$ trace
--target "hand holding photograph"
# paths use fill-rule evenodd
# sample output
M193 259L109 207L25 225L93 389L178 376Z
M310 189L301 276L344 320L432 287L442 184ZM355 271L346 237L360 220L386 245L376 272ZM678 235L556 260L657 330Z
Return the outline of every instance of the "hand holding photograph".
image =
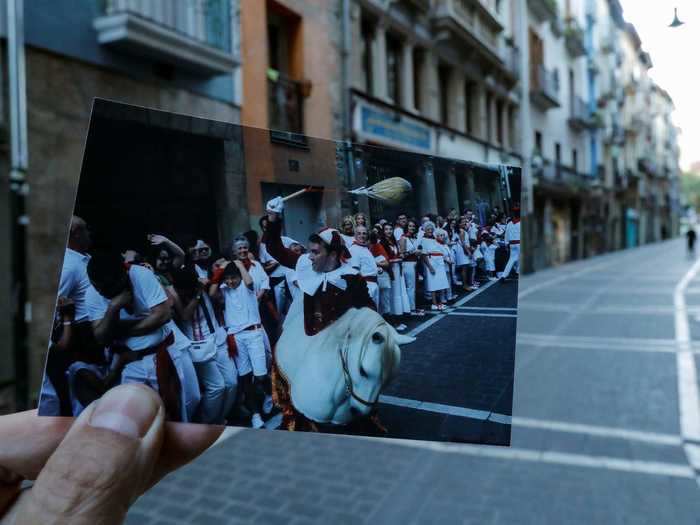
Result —
M212 121L96 99L94 105L61 277L39 409L41 415L76 416L114 385L142 383L159 392L170 421L398 438L508 445L510 441L520 241L520 169L485 165L368 145L358 145Z

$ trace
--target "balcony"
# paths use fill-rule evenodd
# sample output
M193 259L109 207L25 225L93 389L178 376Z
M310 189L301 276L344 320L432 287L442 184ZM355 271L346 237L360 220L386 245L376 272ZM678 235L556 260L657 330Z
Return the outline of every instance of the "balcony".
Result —
M527 3L530 10L533 15L539 22L552 21L558 17L558 9L556 0L528 0Z
M565 194L575 194L580 191L585 189L589 186L589 182L586 176L576 171L572 168L565 166L549 160L545 160L540 169L535 172L536 180L537 184L541 189L564 195Z
M567 50L572 57L575 58L585 55L586 51L585 46L584 33L577 20L571 17L566 20L564 29L565 43Z
M656 176L660 175L656 162L652 160L650 156L646 155L638 158L638 170L651 176Z
M433 11L432 22L437 40L448 41L452 40L461 43L465 43L479 52L481 56L494 65L502 67L500 34L503 30L503 25L479 0L437 0Z
M605 133L604 140L605 144L611 146L623 146L626 140L624 130L619 124L614 124L607 129Z
M178 0L151 0L147 2L135 2L127 0L103 0L100 4L98 17L93 22L99 43L105 46L146 57L200 74L210 76L230 73L239 63L232 49L233 35L231 4L229 0L192 0L185 2Z
M569 126L574 130L579 132L584 130L589 124L589 113L588 108L584 101L579 96L573 96L570 102L571 106L571 111L568 120Z
M531 90L530 95L532 103L539 107L541 110L546 111L550 109L560 107L559 96L559 78L556 71L548 71L544 66L531 64Z
M288 132L292 134L303 134L304 125L303 114L303 101L306 88L304 83L291 79L274 70L269 70L268 75L268 98L269 128L276 131Z
M635 113L627 116L624 126L626 134L630 136L636 136L644 132L646 128L646 122L644 118L640 115Z
M517 82L520 78L520 50L518 46L507 44L502 47L501 58L503 65L503 70L513 82Z

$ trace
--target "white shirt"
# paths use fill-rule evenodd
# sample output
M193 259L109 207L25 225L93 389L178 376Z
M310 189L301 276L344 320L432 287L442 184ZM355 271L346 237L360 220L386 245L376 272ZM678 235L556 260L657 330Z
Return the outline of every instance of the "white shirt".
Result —
M271 256L267 250L265 242L259 245L259 260L262 265L266 265L267 263L272 262L278 263L278 265L268 276L275 277L280 277L284 276L283 266L279 265L278 261Z
M254 286L254 291L256 295L262 290L270 290L270 286L269 277L262 266L262 265L257 262L253 261L251 266L248 271L248 272L253 280Z
M468 227L468 231L469 239L471 240L475 240L477 239L478 229L477 225L473 222L471 223L470 223Z
M85 303L85 296L86 292L91 286L87 273L87 266L90 256L67 248L65 252L58 290L58 296L70 298L75 303L75 321L80 322L88 319L88 314Z
M508 244L511 241L520 241L520 221L516 222L509 222L505 229L505 240Z
M203 340L208 338L212 332L207 321L204 308L205 307L212 325L213 331L216 335L216 344L222 344L225 340L225 329L221 327L215 314L212 302L208 295L204 292L191 320L183 321L181 324L185 334L190 340ZM195 337L195 328L197 328L198 337Z
M249 288L242 280L237 288L231 288L224 284L219 286L225 301L224 317L228 334L235 334L254 324L261 324L261 322L255 290Z
M340 234L340 235L346 246L349 250L352 245L354 241L354 236L341 233Z
M396 227L395 227L393 232L395 240L398 242L404 234L404 229L398 226Z
M355 275L359 272L351 266L349 262L343 263L338 269L328 272L318 272L313 269L312 262L308 254L304 254L299 257L296 266L296 275L298 284L302 291L307 294L313 296L320 287L325 292L328 283L343 290L347 289L347 283L343 276L348 274Z
M350 263L353 267L359 270L361 275L366 277L369 276L377 276L378 272L378 267L374 257L367 246L363 246L355 243L350 246L349 250L352 256Z
M133 297L131 314L124 307L120 311L120 320L140 320L145 318L150 314L151 309L165 302L167 298L165 291L154 274L147 268L133 264L128 271L128 276L132 286ZM132 336L116 341L127 346L132 350L142 350L159 344L170 334L172 330L168 324L165 324L146 335ZM89 321L98 321L104 318L111 301L103 296L91 285L86 292L85 300Z

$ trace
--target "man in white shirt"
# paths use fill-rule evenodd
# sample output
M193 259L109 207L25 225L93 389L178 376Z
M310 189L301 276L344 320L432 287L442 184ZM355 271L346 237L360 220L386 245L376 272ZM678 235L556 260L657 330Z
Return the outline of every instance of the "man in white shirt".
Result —
M52 341L56 341L60 336L60 330L66 330L66 325L70 325L70 340L67 348L60 349L50 344L46 368L46 375L57 397L57 406L60 406L60 413L51 415L72 416L70 393L66 372L73 362L80 361L97 365L105 365L103 347L95 341L85 304L85 293L91 285L87 274L87 265L91 255L87 253L91 245L90 234L86 223L81 217L73 216L71 220L68 242L64 257L57 296L62 300L69 299L74 306L73 320L63 322L52 335Z
M407 216L404 212L398 215L393 233L395 239L398 243L401 238L404 234L407 226L408 220Z
M351 256L350 264L361 273L360 274L367 284L369 295L377 308L379 305L379 290L377 282L378 274L378 267L374 257L368 247L368 232L366 226L356 226L355 231L355 240L349 248Z
M242 260L236 260L227 265L223 273L223 282L217 287L224 304L224 315L231 352L234 356L238 370L241 385L244 389L246 406L252 412L251 427L261 428L264 424L261 416L269 381L267 359L262 327L254 281Z
M189 340L176 343L172 330L168 324L171 319L171 310L166 294L155 275L149 269L136 265L126 268L120 254L97 254L88 262L87 272L92 285L87 291L85 297L87 313L98 342L110 346L111 350L128 356L128 362L121 374L121 383L139 382L149 386L159 393L164 402L167 418L172 421L187 420L186 408L189 400L183 397L190 390L182 387L183 370L181 354L188 349Z
M520 237L520 212L519 208L514 208L512 220L506 225L505 232L505 241L509 247L509 258L500 281L503 282L509 275L512 269L515 269L516 275L519 274Z

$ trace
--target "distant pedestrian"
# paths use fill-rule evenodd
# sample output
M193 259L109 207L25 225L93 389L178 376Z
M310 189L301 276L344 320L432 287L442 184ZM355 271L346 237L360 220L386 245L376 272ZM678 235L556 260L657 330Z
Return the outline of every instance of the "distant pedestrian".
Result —
M697 235L692 225L686 233L687 242L688 258L695 258L695 244L697 237Z

